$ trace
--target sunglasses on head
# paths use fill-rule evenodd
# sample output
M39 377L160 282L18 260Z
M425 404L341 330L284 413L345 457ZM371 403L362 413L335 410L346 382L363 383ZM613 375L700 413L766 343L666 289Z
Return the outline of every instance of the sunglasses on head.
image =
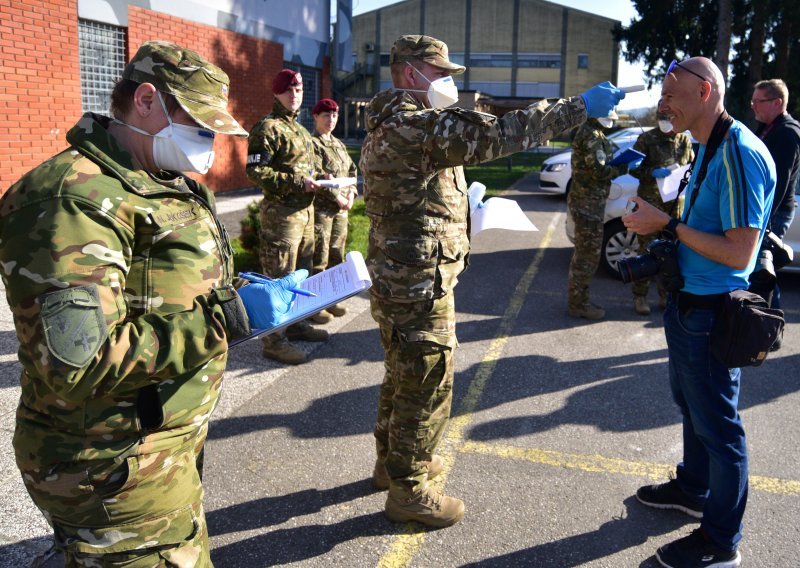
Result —
M711 81L705 77L697 73L682 65L676 60L672 60L667 70L666 74L668 75L673 72L673 70L677 67L694 75L704 81L711 83Z

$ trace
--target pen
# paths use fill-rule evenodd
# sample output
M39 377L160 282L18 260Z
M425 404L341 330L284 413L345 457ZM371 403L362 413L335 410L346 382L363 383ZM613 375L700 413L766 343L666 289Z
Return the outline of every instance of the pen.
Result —
M240 272L239 277L246 279L252 282L270 282L274 280L261 274L256 273L252 272ZM301 295L308 297L315 297L319 296L315 293L298 287L290 288L290 291L296 294Z
M290 289L290 291L299 295L310 297L316 297L319 296L315 293L301 288L295 287Z

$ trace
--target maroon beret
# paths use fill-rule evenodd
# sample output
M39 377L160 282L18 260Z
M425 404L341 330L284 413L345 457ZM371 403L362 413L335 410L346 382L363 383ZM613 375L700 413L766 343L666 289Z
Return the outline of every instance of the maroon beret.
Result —
M337 102L329 98L325 98L318 101L312 110L312 115L315 115L326 112L338 112L339 108Z
M302 85L302 78L301 74L289 69L283 69L274 77L272 85L272 90L273 94L281 94L287 91L290 86L295 85Z

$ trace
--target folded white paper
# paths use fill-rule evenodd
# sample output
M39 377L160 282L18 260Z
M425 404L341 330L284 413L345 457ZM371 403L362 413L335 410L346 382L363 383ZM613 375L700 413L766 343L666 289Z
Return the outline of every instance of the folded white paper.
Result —
M471 236L475 236L481 231L489 229L502 229L518 231L538 231L534 224L529 220L516 201L510 199L495 197L482 201L486 191L486 186L478 182L473 182L467 192L471 214Z
M664 203L674 200L677 196L679 187L686 171L691 165L678 166L675 164L668 167L672 171L670 175L664 178L660 178L656 179L661 198Z
M315 182L324 187L331 188L337 188L351 186L357 184L357 178L353 177L344 178L320 179Z

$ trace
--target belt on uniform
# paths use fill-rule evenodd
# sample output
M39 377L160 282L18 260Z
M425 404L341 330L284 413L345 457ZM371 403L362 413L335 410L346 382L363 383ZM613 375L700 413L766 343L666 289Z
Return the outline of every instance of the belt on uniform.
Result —
M715 309L720 306L723 300L724 294L698 295L682 291L679 291L677 297L677 303L679 311L684 314L691 309Z

